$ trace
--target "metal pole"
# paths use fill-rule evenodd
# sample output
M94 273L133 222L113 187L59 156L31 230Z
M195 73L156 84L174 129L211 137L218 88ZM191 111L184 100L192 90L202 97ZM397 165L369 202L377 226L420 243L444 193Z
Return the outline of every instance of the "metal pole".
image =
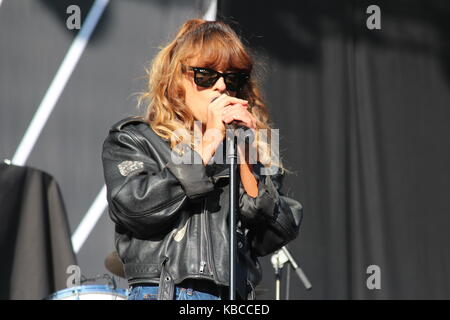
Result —
M230 202L229 225L229 237L230 269L229 300L236 300L236 262L237 238L236 231L237 209L238 187L237 160L237 138L234 133L234 129L232 130L227 130L227 136L228 140L227 149L227 159L229 160L230 168Z
M281 251L284 253L291 264L292 267L299 277L303 283L306 289L309 290L313 287L312 286L308 279L296 262L286 247L285 246L281 248Z

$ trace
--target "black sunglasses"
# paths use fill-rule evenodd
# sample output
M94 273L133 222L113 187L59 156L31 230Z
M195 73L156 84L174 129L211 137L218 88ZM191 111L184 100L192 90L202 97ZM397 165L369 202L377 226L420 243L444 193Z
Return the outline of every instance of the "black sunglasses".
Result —
M196 85L207 88L211 87L218 81L220 77L223 77L226 85L227 90L232 91L239 91L247 82L251 75L243 72L233 72L221 73L209 68L199 67L187 67L194 72L194 81Z

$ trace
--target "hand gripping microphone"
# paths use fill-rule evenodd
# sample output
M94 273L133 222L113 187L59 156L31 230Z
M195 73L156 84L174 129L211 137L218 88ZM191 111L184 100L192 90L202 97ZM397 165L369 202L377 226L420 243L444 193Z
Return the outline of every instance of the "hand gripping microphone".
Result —
M231 123L225 124L226 128L232 130L233 133L238 132L238 137L239 139L243 139L243 141L248 142L250 145L254 140L254 134L252 130L243 124L243 122L238 120L233 120ZM211 100L211 103L216 100L219 96L217 96Z

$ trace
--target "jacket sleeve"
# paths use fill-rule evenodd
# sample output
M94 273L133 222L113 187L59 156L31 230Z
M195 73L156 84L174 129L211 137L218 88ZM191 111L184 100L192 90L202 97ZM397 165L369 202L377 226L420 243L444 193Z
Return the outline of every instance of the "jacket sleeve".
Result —
M102 159L109 207L109 214L114 222L130 231L138 237L147 237L164 232L178 216L179 211L188 199L195 199L213 190L213 183L206 174L203 164L176 164L170 160L163 168L147 153L143 149L132 135L126 131L117 131L111 130L103 145ZM195 151L195 156L200 157Z
M251 231L251 244L256 255L260 256L264 256L273 252L279 249L298 236L299 229L303 216L303 207L299 202L282 194L281 189L284 176L284 171L273 175L263 175L257 174L259 192L257 197L253 198L247 195L241 183L239 203L242 223Z

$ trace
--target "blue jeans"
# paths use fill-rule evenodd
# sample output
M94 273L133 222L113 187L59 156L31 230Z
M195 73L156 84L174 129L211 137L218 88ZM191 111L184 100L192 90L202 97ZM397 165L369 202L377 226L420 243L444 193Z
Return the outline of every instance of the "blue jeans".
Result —
M175 286L175 300L220 300L220 298L211 294L196 291L190 288L186 288ZM136 286L131 289L128 296L128 300L157 300L159 286Z

